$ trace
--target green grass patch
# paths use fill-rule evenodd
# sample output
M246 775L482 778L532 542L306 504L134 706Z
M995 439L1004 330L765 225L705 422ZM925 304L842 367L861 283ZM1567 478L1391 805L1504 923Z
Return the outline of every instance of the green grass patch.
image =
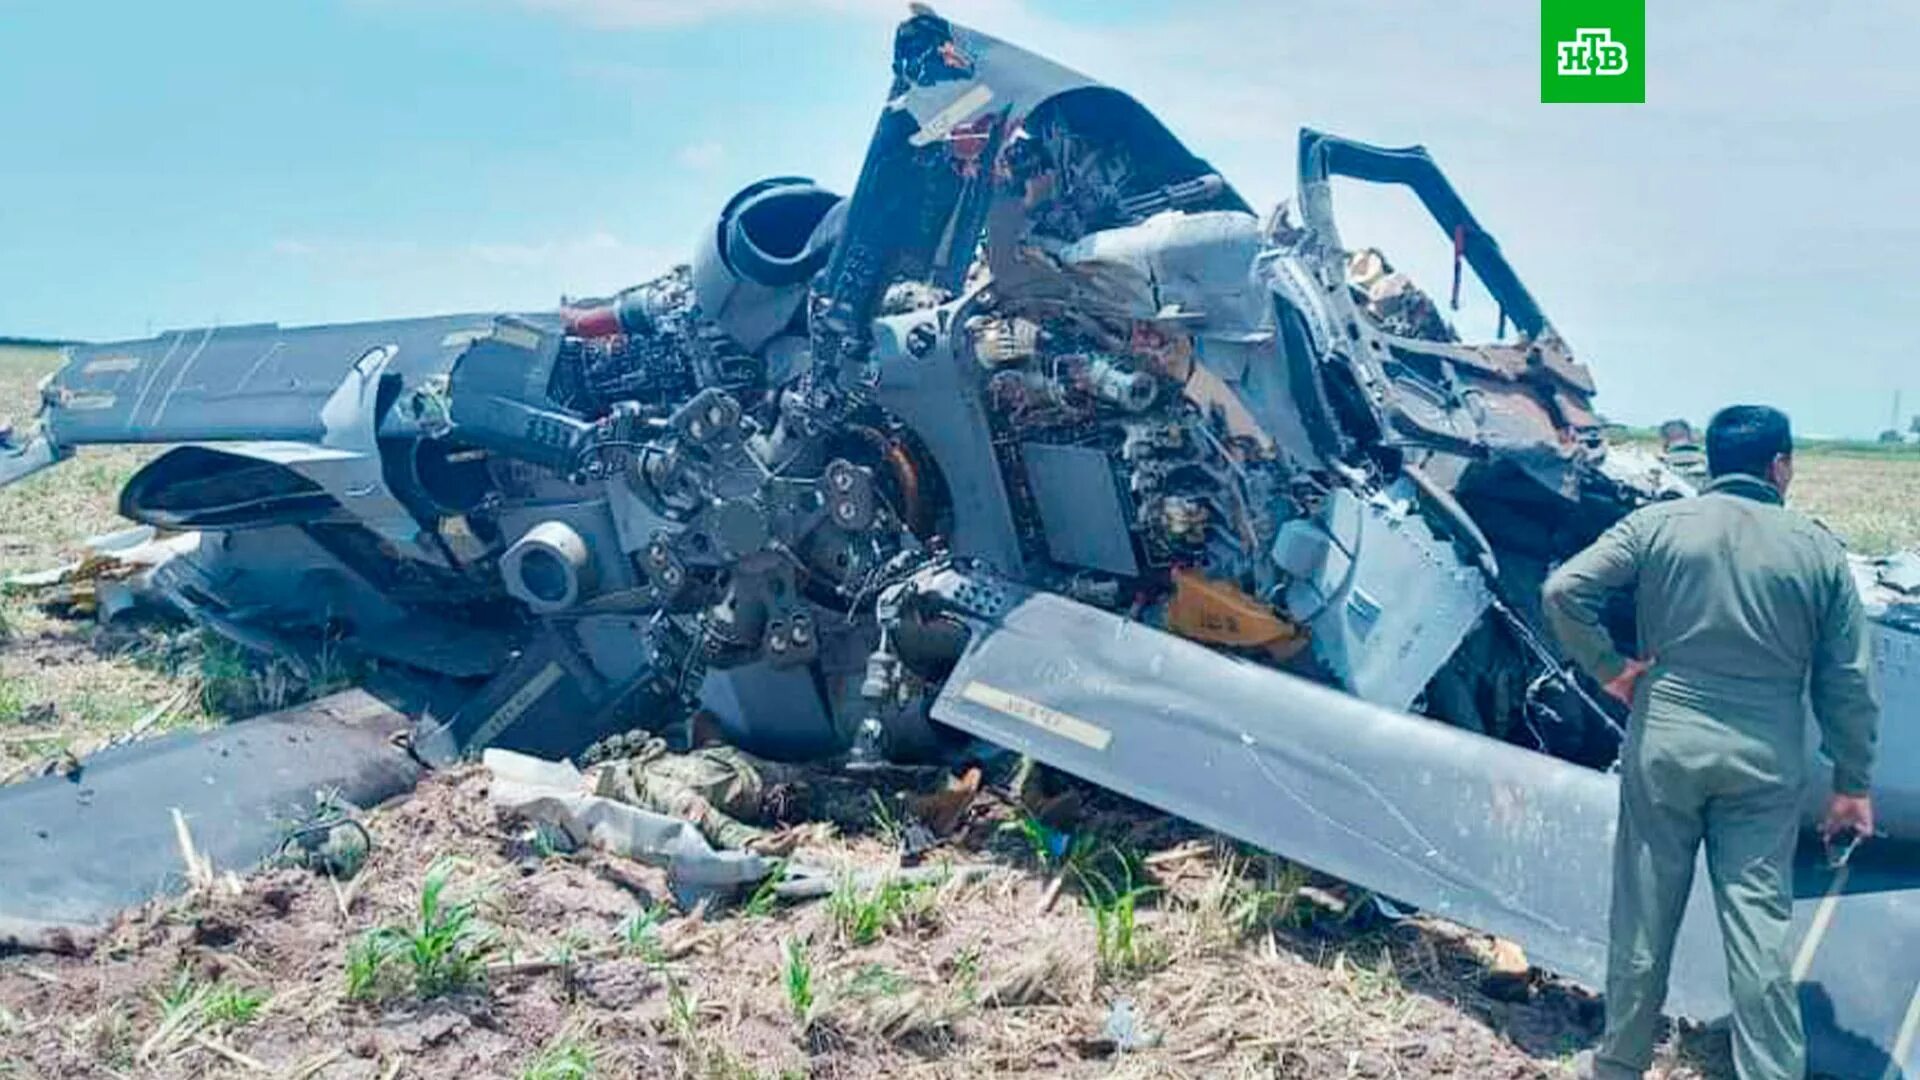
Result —
M1141 873L1137 858L1110 845L1106 853L1110 871L1101 869L1091 861L1074 869L1095 930L1098 970L1102 976L1110 979L1139 975L1163 965L1168 958L1166 949L1142 933L1137 923L1137 911L1141 900L1159 891L1157 886L1140 882Z
M378 1001L406 993L423 1000L471 989L484 982L485 963L496 947L495 935L478 920L478 901L471 897L453 899L447 891L457 862L442 858L429 867L424 877L414 918L404 924L392 924L367 931L350 945L346 963L346 996L351 1000Z
M933 914L937 895L929 885L890 879L884 880L870 888L861 888L851 876L843 876L827 899L829 916L841 937L851 945L862 946L872 943L888 932L925 924Z
M870 963L861 967L847 982L844 992L848 997L859 999L883 998L897 996L907 988L908 983L902 976L882 964Z
M813 982L813 968L804 942L797 938L788 938L782 942L782 982L791 1014L797 1028L804 1030L811 1023L815 1001Z
M596 1074L598 1054L593 1046L577 1036L564 1034L542 1049L537 1057L519 1075L521 1080L586 1080Z
M27 718L31 701L24 681L15 677L0 674L0 724L19 724Z
M660 935L661 909L657 906L644 906L624 917L614 929L622 951L650 963L657 964L666 958Z

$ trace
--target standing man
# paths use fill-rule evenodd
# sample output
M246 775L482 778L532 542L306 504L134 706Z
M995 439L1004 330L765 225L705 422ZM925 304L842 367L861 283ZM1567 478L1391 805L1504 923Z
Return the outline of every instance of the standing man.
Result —
M1871 834L1869 783L1879 725L1864 615L1840 544L1819 526L1781 505L1794 470L1788 417L1767 406L1732 406L1715 415L1706 433L1710 482L1700 497L1650 504L1627 517L1555 572L1544 586L1547 620L1573 659L1633 709L1620 760L1620 806L1613 872L1605 1034L1596 1054L1579 1062L1580 1076L1603 1079L1639 1077L1651 1063L1657 1022L1665 1000L1672 949L1702 842L1728 960L1735 1068L1741 1080L1799 1080L1805 1073L1805 1044L1787 948L1792 899L1791 872L1807 766L1805 706L1810 697L1835 784L1820 830L1826 837ZM1633 588L1640 659L1619 656L1600 616L1609 593Z

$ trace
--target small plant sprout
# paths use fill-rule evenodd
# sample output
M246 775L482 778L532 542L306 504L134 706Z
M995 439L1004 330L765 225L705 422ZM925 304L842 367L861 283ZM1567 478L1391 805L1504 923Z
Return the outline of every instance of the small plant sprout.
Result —
M976 1003L979 996L981 957L979 947L969 944L954 956L952 963L952 975L957 997L968 1004Z
M1058 835L1030 812L1023 810L1017 818L1001 824L1000 830L1016 836L1022 841L1025 851L1035 864L1042 866L1051 866L1054 858L1054 837Z
M843 875L828 898L829 913L840 934L853 946L869 945L887 931L915 924L930 916L937 898L934 892L924 884L887 879L870 889L861 889L853 877Z
M167 1055L205 1032L226 1032L253 1022L265 1004L268 996L263 992L216 982L209 983L196 980L189 971L181 970L165 990L154 995L160 1014L155 1029L140 1047L136 1056L141 1062Z
M669 977L667 989L669 1016L675 1031L683 1043L692 1046L697 1040L698 1034L699 1002L697 994L684 986L680 980Z
M782 980L791 1013L797 1027L804 1031L811 1023L815 999L813 984L813 971L804 942L798 938L786 938L782 944L783 961Z
M351 1001L371 1001L380 997L382 976L387 957L387 952L376 931L368 931L355 938L348 946L345 968L345 997Z
M203 1011L210 1025L224 1029L231 1029L244 1026L255 1019L267 1001L267 995L263 992L246 988L221 984L214 987L207 997Z
M573 1000L577 991L578 964L589 947L589 940L584 932L574 929L563 934L555 944L550 955L551 962L557 967L563 994L569 1001Z
M898 816L883 797L877 790L869 791L872 808L869 815L871 825L876 836L891 846L900 846L904 835L904 827Z
M642 906L622 919L616 928L622 951L650 963L657 963L664 959L664 951L660 938L659 926L661 920L660 909L656 907Z
M766 876L757 885L740 909L743 915L750 918L764 918L771 915L778 901L777 887L786 879L787 862L783 860L776 863Z
M409 924L384 926L367 932L349 947L346 966L347 996L354 1000L380 1000L392 995L401 983L422 1000L469 989L483 979L485 959L494 951L495 937L478 921L478 907L474 898L450 899L447 890L457 862L442 858L430 866L423 879L416 916Z
M520 1073L520 1080L586 1080L595 1075L598 1054L590 1044L575 1035L564 1033L544 1048L531 1064Z
M859 999L885 998L897 996L907 988L907 982L899 974L880 964L870 963L863 966L846 985L845 992L847 996Z
M1139 899L1158 890L1154 886L1136 883L1133 861L1117 849L1108 847L1120 875L1119 882L1090 865L1075 868L1094 924L1099 972L1105 977L1116 978L1139 973L1158 965L1163 956L1162 950L1145 942L1136 925L1136 912Z

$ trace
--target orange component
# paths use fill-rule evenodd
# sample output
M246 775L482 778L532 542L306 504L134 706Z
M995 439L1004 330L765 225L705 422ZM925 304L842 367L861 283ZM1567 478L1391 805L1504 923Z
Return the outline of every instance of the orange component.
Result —
M1305 647L1308 637L1306 628L1287 620L1231 583L1208 578L1196 570L1177 566L1172 572L1174 592L1167 609L1168 629L1193 640L1219 645L1262 650L1277 661L1289 658Z

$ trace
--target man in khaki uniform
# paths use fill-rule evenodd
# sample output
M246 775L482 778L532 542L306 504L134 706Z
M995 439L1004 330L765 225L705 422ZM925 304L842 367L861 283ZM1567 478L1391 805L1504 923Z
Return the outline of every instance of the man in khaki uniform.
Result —
M1872 833L1868 791L1878 729L1865 618L1840 545L1826 530L1781 505L1793 471L1787 416L1771 408L1735 405L1716 414L1706 434L1711 481L1699 497L1651 504L1623 520L1553 574L1544 588L1548 621L1573 659L1633 709L1620 761L1620 809L1615 853L1604 1039L1578 1066L1581 1075L1600 1079L1639 1077L1651 1063L1657 1022L1665 999L1672 948L1703 841L1729 970L1735 1067L1742 1080L1803 1077L1806 1046L1787 951L1792 895L1791 868L1808 762L1805 709L1809 699L1834 771L1834 788L1821 829L1825 836ZM1640 659L1622 658L1600 620L1609 593L1633 588Z

